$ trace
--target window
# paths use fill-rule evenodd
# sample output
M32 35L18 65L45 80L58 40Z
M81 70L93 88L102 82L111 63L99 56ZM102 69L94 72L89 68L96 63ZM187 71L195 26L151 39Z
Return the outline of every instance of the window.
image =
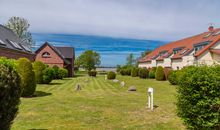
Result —
M49 58L50 57L50 53L48 52L44 52L42 55L43 58Z
M6 44L0 39L0 44L5 45L6 45Z
M21 47L18 43L11 41L10 42L14 47L18 49L23 49Z
M220 31L219 31L214 34L212 35L216 36L214 35L219 35L220 33Z
M31 52L31 49L28 47L24 45L21 46L27 51Z
M204 38L210 37L209 36L213 33L209 33L205 35Z

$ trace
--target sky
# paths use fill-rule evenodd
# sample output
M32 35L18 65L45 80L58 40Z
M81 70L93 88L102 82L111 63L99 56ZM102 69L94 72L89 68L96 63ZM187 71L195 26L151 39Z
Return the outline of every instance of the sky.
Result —
M43 33L66 34L74 34L93 35L139 39L158 40L171 41L176 40L206 31L211 22L216 27L220 27L220 17L219 13L220 5L220 0L0 0L0 24L4 24L12 16L17 16L26 18L29 22L31 26L30 31L34 33Z

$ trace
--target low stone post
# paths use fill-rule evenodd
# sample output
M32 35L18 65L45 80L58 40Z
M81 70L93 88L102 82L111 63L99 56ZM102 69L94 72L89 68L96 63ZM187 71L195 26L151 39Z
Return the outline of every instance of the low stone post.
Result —
M107 75L105 75L105 80L107 80Z
M148 109L149 107L152 111L153 109L153 88L149 87L151 88L148 88Z

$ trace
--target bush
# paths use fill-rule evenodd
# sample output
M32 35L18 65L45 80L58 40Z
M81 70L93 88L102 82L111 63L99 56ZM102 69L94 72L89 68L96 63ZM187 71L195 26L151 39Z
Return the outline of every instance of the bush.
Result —
M55 64L52 68L54 69L54 74L53 79L60 79L62 77L59 77L59 70L60 68L56 65Z
M139 72L138 74L140 78L148 78L149 72L146 68L141 68L140 67Z
M126 75L126 73L125 69L121 69L120 72L120 73L122 76Z
M156 70L155 77L156 80L161 81L165 79L165 77L164 70L162 66L158 66Z
M121 67L122 66L118 65L116 67L116 72L119 73L120 73Z
M21 78L22 95L24 97L28 97L33 95L35 91L36 87L35 76L35 72L34 74L33 68L31 63L28 59L24 58L20 58L17 62L18 63L17 70Z
M47 66L43 63L39 61L35 61L33 64L33 68L35 73L35 77L36 83L41 84L43 83L43 71L46 67Z
M68 77L68 70L63 68L60 68L58 71L58 78L61 79Z
M88 71L88 75L92 77L96 77L97 73L97 71Z
M150 69L149 74L149 78L150 78L154 79L155 77L156 67L154 67Z
M181 75L181 70L171 70L168 76L168 81L173 85L178 85L179 79L179 78Z
M132 78L133 77L137 77L138 75L138 73L139 69L137 68L132 68L131 73Z
M108 79L115 79L116 77L116 73L112 71L110 71L109 73L108 71L107 78Z
M18 109L19 104L20 102L21 88L20 84L21 84L20 78L18 74L14 69L14 68L12 64L8 65L4 64L1 60L0 67L0 129L3 130L9 130L11 125L13 122L13 121L16 116ZM10 62L12 61L7 61Z
M177 97L177 108L178 116L180 116L189 129L204 130L216 130L220 128L220 114L219 116L220 108L220 66L210 67L205 66L199 67L194 67L196 66L192 67L188 67L182 70L179 83L179 87L177 89L178 94Z
M54 70L53 68L47 67L47 68L43 70L43 82L44 84L48 84L53 80Z

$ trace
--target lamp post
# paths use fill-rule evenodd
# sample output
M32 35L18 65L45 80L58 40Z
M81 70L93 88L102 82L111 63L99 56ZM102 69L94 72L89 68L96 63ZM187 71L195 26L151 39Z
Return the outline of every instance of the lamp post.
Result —
M152 111L153 109L153 88L149 87L151 88L148 88L148 109L149 107Z

